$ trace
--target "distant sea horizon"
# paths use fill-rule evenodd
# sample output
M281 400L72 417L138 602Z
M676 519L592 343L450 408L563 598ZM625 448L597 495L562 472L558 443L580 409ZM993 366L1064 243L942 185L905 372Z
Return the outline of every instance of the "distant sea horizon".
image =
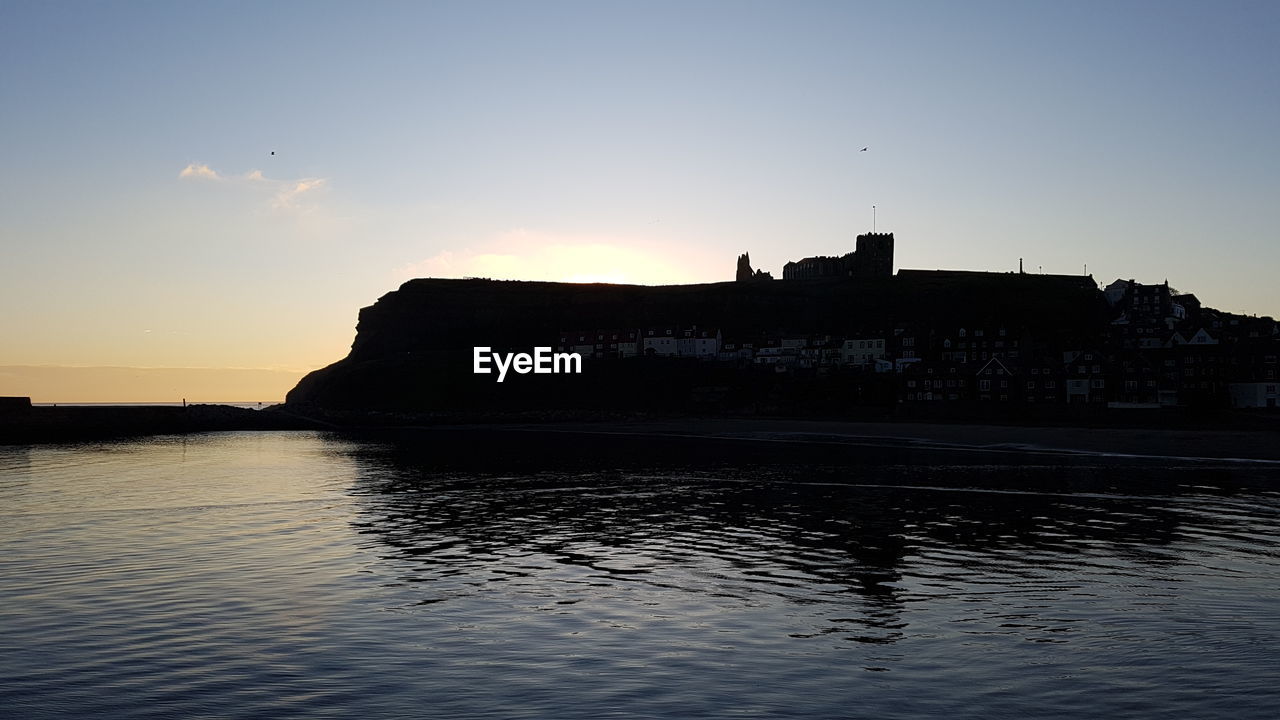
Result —
M37 407L160 407L180 407L186 405L222 405L254 409L283 403L282 398L277 400L247 401L212 401L208 400L167 402L39 402L32 401L32 406Z

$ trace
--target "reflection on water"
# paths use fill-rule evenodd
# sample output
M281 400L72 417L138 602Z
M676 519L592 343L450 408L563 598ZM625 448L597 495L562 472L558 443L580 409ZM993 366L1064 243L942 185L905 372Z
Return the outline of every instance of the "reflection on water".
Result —
M320 435L257 433L57 448L0 448L0 705L21 716L318 716L671 717L760 715L772 717L1000 717L1106 715L1276 717L1280 701L1271 670L1280 621L1274 598L1280 583L1280 474L1265 468L1131 465L994 465L932 453L926 465L906 464L897 451L854 463L686 462L661 442L602 467L542 459L510 473L495 459L443 466L414 450L422 444L357 442Z

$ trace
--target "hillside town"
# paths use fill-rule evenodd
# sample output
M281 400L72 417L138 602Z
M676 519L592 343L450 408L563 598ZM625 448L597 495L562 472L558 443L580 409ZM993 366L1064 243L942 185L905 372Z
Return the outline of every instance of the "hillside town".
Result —
M558 352L574 352L596 361L643 359L711 363L740 371L796 377L842 377L890 388L894 404L924 415L980 405L1012 407L1083 405L1114 410L1176 408L1278 408L1280 326L1273 318L1231 314L1203 306L1194 294L1177 292L1167 281L1154 285L1119 279L1100 289L1090 276L1053 276L1093 288L1098 295L1104 323L1089 334L1059 332L1056 318L1047 317L1035 324L1006 325L998 321L966 326L936 326L926 322L906 321L839 334L794 333L786 331L736 333L719 327L694 325L563 330L553 344ZM783 282L844 275L855 278L892 273L892 234L859 238L858 252L872 261L858 262L855 252L841 258L810 258L788 265ZM898 277L1003 275L998 273L899 270ZM751 270L746 254L738 262L738 281L772 281L768 274Z

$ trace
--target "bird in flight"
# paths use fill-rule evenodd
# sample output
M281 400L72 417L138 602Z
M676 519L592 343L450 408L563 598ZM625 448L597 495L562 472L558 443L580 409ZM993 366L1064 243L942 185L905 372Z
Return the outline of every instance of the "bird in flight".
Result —
M864 147L858 152L866 152L868 149L868 147Z
M270 155L274 156L276 153L275 151L271 151L270 154Z

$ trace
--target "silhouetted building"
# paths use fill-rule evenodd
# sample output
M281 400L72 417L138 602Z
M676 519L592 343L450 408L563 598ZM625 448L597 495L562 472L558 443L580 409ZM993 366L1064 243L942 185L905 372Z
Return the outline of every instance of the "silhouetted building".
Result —
M885 340L882 336L878 337L864 337L847 337L841 346L841 359L844 364L855 365L862 367L871 367L875 365L875 361L883 359L885 355Z
M588 330L577 330L573 331L560 331L559 336L559 342L556 348L557 352L572 352L577 353L583 357L593 357L596 348L595 341L595 332Z
M762 270L757 270L753 271L750 264L749 253L744 253L738 257L736 276L736 281L767 280L772 280L773 278L771 274Z
M607 329L605 330L597 330L595 357L624 358L634 357L639 354L639 330Z
M1280 406L1280 394L1277 390L1278 386L1276 382L1266 383L1254 382L1250 383L1228 383L1228 391L1232 408L1275 408Z
M721 332L717 329L700 328L694 327L682 329L678 334L676 347L678 355L687 357L714 358L718 354L722 337Z
M821 256L810 257L787 263L784 267L783 276L785 280L811 279L825 277L837 277L851 274L853 252L843 257Z
M871 233L858 236L856 240L852 275L856 277L888 277L893 275L894 238L893 233Z
M650 327L642 330L641 347L641 353L646 357L659 356L675 356L677 352L677 342L678 334L675 328L668 326L664 327Z
M787 263L784 267L783 276L785 280L831 277L856 277L860 278L889 277L893 275L893 258L894 238L892 233L869 233L857 236L854 251L839 257L829 256L815 256Z
M29 411L32 406L30 397L5 396L0 398L0 413L16 413Z
M1104 403L1108 400L1106 379L1111 373L1111 361L1106 354L1097 349L1091 349L1068 351L1064 353L1064 375L1066 382L1066 392L1065 397L1068 404L1077 402L1088 403Z
M960 270L941 270L901 269L895 274L898 278L912 281L916 283L938 285L958 281L977 281L988 279L997 282L1004 278L1020 278L1045 288L1097 290L1097 284L1090 275L1040 274Z

